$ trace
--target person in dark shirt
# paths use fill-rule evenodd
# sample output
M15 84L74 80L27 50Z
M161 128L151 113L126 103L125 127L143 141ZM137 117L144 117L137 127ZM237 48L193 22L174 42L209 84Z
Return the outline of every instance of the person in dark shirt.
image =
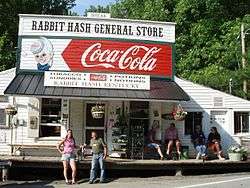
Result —
M211 131L209 135L208 136L208 148L214 152L220 160L224 160L226 159L222 157L221 143L221 137L219 133L218 132L216 127L212 127L210 131Z
M105 182L104 175L105 177L104 160L106 159L107 153L107 147L102 138L99 138L96 132L94 130L91 134L90 147L91 145L93 155L92 158L91 166L90 177L89 183L91 184L95 183L98 167L98 163L101 171L100 174L100 183L104 183Z
M198 125L195 128L195 130L191 137L192 142L194 145L195 150L196 148L197 154L196 159L199 160L201 156L203 159L206 155L205 137L205 136L203 132L202 133L201 127L202 126Z
M161 160L163 160L163 155L159 144L157 144L157 142L155 138L156 132L156 131L159 127L159 124L155 123L153 123L153 125L151 129L149 130L146 140L147 147L152 148L158 149L157 150L158 154L159 153Z

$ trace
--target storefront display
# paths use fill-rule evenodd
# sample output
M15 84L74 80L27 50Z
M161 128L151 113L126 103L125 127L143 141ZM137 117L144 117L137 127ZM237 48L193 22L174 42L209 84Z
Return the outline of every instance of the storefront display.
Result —
M159 109L177 102L190 100L188 96L174 81L175 27L175 23L134 20L86 18L85 17L36 15L20 15L19 32L19 47L17 70L16 76L6 90L4 94L13 95L32 96L31 105L34 100L37 106L28 117L28 123L33 116L37 118L37 125L36 129L28 127L28 133L32 132L31 138L36 142L39 138L51 140L58 140L65 136L66 129L71 128L76 138L76 142L88 144L93 130L108 143L110 156L116 157L143 158L145 136L149 128L149 124L157 117L160 122L161 113ZM159 104L157 110L151 110L150 102ZM119 105L112 106L116 101Z

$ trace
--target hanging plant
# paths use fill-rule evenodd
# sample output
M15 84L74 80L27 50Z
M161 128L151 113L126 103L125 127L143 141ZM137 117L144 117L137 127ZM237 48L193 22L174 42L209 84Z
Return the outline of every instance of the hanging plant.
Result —
M8 115L16 115L17 114L17 110L14 106L8 105L5 109L5 113Z
M91 112L92 116L94 119L98 119L103 118L104 114L104 106L103 105L99 105L97 104L91 108Z
M179 103L174 109L172 113L175 120L179 121L183 121L185 118L187 114L187 112L183 110L183 109Z

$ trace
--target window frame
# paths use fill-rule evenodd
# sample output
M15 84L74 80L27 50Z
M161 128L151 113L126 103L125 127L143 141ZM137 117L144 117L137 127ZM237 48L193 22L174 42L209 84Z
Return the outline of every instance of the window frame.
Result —
M233 120L233 134L236 135L248 135L250 132L250 112L248 111L234 111L233 114L234 112L233 117L234 117ZM236 117L237 115L235 114L240 114L242 117L242 114L246 114L244 115L248 114L248 131L246 132L242 132L242 120L241 118L240 132L236 132L236 126L235 128L236 123L235 125L236 121Z
M201 122L200 123L202 131L203 129L203 115L204 117L203 111L189 111L186 113L192 113L193 114L192 119L192 131L191 132L193 133L186 133L186 118L184 121L184 126L183 133L184 131L184 136L189 136L193 134L195 126L196 126L195 123L194 118L195 120L194 115L196 113L200 113L201 117Z
M44 99L60 100L61 102L60 111L60 115L61 113L59 121L61 122L62 118L62 99L60 98L41 98L40 101L39 118L39 137L38 135L39 140L42 139L60 139L62 135L62 124L60 123L43 123L42 120L42 116L43 100ZM55 126L59 127L60 125L60 135L58 136L51 136L45 135L47 136L41 136L42 126L47 126L51 127ZM45 114L44 116L46 116Z
M3 117L5 117L5 123L4 124L0 124L0 128L7 128L7 124L8 118L6 112L5 114L5 109L4 108L0 108L0 110L3 110Z

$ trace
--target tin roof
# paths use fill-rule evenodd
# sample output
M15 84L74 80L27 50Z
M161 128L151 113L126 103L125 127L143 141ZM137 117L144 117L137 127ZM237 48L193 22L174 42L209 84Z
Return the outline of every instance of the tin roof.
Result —
M150 100L163 101L167 100L180 101L189 101L189 96L185 93L181 87L177 85L174 81L164 80L150 80L150 90L137 90L115 89L103 89L83 88L61 87L52 87L44 86L44 74L29 74L19 73L8 86L4 93L8 95L17 95L39 97L55 97L76 98L101 99L105 100L109 99L132 100Z

